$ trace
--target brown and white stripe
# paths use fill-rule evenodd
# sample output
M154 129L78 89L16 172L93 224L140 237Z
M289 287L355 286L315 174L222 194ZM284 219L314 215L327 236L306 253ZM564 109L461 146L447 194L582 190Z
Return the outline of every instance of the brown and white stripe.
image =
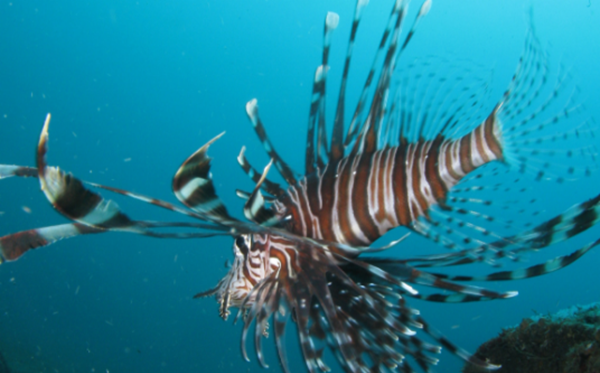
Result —
M106 229L96 228L77 223L69 223L60 225L34 229L23 231L0 237L0 264L5 261L14 261L21 257L25 252L52 244L63 239L87 234L100 233L106 232Z
M397 147L389 147L369 153L362 153L344 158L336 164L328 164L324 172L306 177L296 184L289 187L287 194L276 203L281 214L291 214L293 220L288 223L288 228L299 235L357 246L367 246L392 228L399 226L411 226L420 216L426 216L433 205L444 203L448 191L466 175L485 163L503 159L499 125L494 111L483 123L459 139L445 139L440 136L434 140L411 143Z

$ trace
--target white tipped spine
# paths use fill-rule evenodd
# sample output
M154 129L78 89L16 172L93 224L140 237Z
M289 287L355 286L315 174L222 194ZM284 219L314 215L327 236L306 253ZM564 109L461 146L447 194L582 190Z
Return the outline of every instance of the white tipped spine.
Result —
M369 2L369 0L359 0L356 5L354 20L356 21L360 19L362 12L363 8L367 6Z
M401 9L404 2L402 1L404 0L397 0L395 6L395 11L397 12Z
M246 111L249 118L255 127L256 125L256 120L257 104L257 100L258 99L254 98L247 102L246 107Z
M326 18L326 25L328 29L329 30L333 30L337 28L339 24L339 16L337 13L333 12L328 12Z
M432 3L432 0L426 0L421 7L420 11L419 12L419 17L422 17L426 15L430 11Z
M245 146L242 146L241 150L237 158L238 163L241 165L245 163L244 160Z
M315 82L321 82L326 77L327 73L329 70L329 66L320 65L317 69L315 75Z

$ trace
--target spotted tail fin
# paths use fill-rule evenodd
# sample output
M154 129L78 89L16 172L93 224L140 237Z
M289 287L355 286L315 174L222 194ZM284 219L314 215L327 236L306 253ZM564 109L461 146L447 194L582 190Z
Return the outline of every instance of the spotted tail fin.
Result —
M531 25L528 31L522 56L509 86L498 104L487 120L496 121L496 130L500 135L503 152L503 160L510 166L517 169L522 173L530 174L537 180L550 180L561 182L587 176L597 169L595 135L597 129L593 119L585 115L585 106L578 101L578 89L574 84L572 76L562 66L555 74L550 70L546 55Z

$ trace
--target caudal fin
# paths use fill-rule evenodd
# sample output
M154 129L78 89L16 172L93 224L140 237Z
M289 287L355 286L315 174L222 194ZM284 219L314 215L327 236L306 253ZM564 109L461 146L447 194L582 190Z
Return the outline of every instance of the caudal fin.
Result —
M516 70L508 87L492 114L502 145L503 159L510 168L517 168L519 172L531 175L537 180L553 180L559 182L578 179L590 175L597 167L595 137L596 126L593 119L587 115L579 98L579 90L568 70L563 67L550 69L546 54L542 49L532 27L530 27L523 52Z

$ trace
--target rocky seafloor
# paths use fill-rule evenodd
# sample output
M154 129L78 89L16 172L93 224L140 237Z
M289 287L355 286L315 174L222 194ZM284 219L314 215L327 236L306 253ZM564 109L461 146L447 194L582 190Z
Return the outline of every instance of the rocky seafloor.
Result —
M600 373L600 302L585 306L575 306L550 315L539 315L529 318L523 319L519 325L503 329L498 336L482 344L475 353L478 357L503 366L494 372L518 373ZM468 364L463 368L462 373L481 373L489 371Z

